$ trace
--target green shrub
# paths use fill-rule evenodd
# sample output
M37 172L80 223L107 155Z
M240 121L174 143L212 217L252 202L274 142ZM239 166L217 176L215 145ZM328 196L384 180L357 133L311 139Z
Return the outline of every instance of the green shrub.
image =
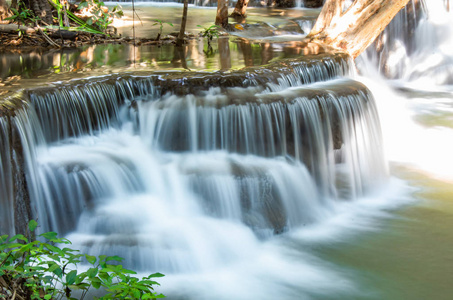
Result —
M91 288L104 290L105 294L98 299L153 299L166 297L154 291L154 286L159 285L154 279L165 275L155 273L141 279L134 277L135 272L124 268L119 264L123 259L117 256L109 256L101 255L97 257L79 253L75 250L68 248L60 248L57 244L72 244L69 240L57 237L57 233L49 232L38 235L48 241L44 242L37 240L31 241L38 223L32 219L29 224L28 238L20 233L10 238L6 235L0 236L0 298L33 299L76 299L71 294L78 289L80 295L79 299L83 299ZM77 267L82 261L86 261L90 267L85 272L78 272Z

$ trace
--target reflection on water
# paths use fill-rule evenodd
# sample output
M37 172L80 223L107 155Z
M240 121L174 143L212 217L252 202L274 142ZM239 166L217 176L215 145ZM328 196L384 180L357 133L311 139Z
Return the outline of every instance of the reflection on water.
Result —
M230 36L213 40L212 51L207 51L207 44L201 39L194 39L179 50L172 45L140 45L134 46L127 44L104 44L88 46L72 49L67 48L48 51L36 51L0 52L0 96L13 92L22 87L40 86L46 83L83 77L88 73L93 76L126 71L149 71L175 69L187 69L197 71L207 71L235 69L266 64L275 59L290 58L305 54L315 53L321 50L316 46L307 47L296 40L302 40L307 26L312 22L319 11L315 10L284 10L251 8L248 12L247 23L243 31L232 32ZM175 25L164 24L163 31L164 36L179 28L182 7L176 4L159 8L148 3L135 5L140 18L135 18L136 36L148 38L156 36L160 26L153 26L155 18ZM215 9L190 7L188 13L188 23L186 27L188 32L199 33L201 26L208 27L214 23ZM125 36L131 36L133 21L130 3L123 6L125 15L123 19L115 23L119 33ZM255 36L253 40L245 40L251 36Z
M127 44L112 44L87 46L74 49L63 49L42 53L38 52L22 53L3 53L0 57L0 92L12 91L21 86L39 86L45 83L71 79L86 76L87 71L92 76L113 73L123 71L170 70L185 69L189 70L206 71L235 69L266 64L276 59L297 57L304 54L318 53L321 49L316 45L307 46L299 42L274 43L264 42L250 42L246 40L232 37L222 37L214 44L211 52L207 52L207 47L201 41L193 40L187 45L181 48L177 48L172 45L157 46L153 45L135 46Z

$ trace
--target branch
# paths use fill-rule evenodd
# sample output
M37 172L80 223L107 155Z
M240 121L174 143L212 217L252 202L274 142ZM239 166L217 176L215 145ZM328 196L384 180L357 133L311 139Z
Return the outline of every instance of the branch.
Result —
M342 12L344 1L328 0L325 5L313 29L307 37L310 41L323 43L344 51L348 53L355 58L368 47L389 23L394 17L410 0L356 0L350 8L346 11Z

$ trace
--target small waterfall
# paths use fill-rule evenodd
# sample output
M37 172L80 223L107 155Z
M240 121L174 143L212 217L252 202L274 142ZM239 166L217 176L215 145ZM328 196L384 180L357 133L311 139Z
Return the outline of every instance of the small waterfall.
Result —
M0 224L0 230L2 233L13 234L12 228L14 228L14 193L13 170L10 142L10 122L3 116L0 120L0 151L1 155L0 160L0 197L2 209L0 213L0 218L2 221Z
M34 165L39 148L43 146L44 142L37 117L29 107L19 99L10 99L0 103L0 111L1 113L0 122L0 202L1 209L0 214L0 228L1 232L11 235L17 232L25 232L28 220L33 217L30 204L30 194L38 195L35 189L36 185L29 185L28 182L36 182L36 178L34 175L36 170Z
M116 254L125 258L127 266L142 271L160 271L171 278L209 272L251 260L267 240L291 230L324 222L335 215L336 207L343 202L351 202L369 194L386 182L387 172L382 152L380 128L373 97L364 85L346 77L354 75L354 67L348 55L324 52L297 59L288 59L262 67L247 68L237 71L210 73L178 72L121 74L54 84L48 87L23 91L22 95L30 105L20 113L18 129L25 152L27 182L31 200L31 210L41 225L40 231L53 230L65 235L82 251L92 254ZM6 195L12 187L8 150L1 156L3 168L2 181L5 206L11 207L11 196ZM8 148L8 136L2 130L2 147ZM15 222L8 215L5 223Z
M90 253L114 252L127 258L131 265L144 270L155 269L168 273L199 270L222 264L222 252L234 253L240 250L229 241L230 231L249 242L327 219L338 200L353 200L363 196L385 179L386 170L382 155L379 125L373 99L366 87L355 81L336 78L352 74L351 61L346 55L325 53L296 60L286 60L269 65L267 70L253 68L216 74L182 72L107 76L58 84L50 87L24 91L31 104L26 120L39 119L39 125L24 124L21 130L25 136L33 127L45 133L40 146L26 145L30 150L27 173L32 204L43 230L53 230L63 233L74 232L72 239ZM208 263L202 253L212 253ZM218 236L214 243L209 239L212 235ZM29 140L23 135L23 144Z

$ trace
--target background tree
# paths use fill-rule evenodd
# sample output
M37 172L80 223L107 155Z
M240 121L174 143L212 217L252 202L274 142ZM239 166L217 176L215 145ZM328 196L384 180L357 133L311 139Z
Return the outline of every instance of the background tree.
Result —
M24 3L25 7L31 9L35 15L35 16L40 18L40 20L46 24L51 25L53 21L52 12L52 10L48 0L22 0L23 4Z
M249 0L238 0L235 7L233 12L231 15L232 17L236 17L245 18L246 14L246 10L249 3Z
M217 10L215 22L216 25L221 26L225 29L228 25L228 0L218 0L217 5Z
M182 18L181 22L180 31L177 37L176 44L176 46L182 46L184 43L185 30L187 21L188 4L188 0L184 0L184 4Z
M6 1L7 0L0 0L0 24L7 16L8 18L8 7Z

